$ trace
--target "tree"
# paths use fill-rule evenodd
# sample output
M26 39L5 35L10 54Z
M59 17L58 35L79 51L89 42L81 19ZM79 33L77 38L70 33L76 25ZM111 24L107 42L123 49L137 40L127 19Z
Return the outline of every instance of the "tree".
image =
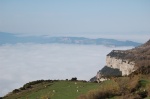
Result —
M77 79L78 78L74 77L70 80L73 81L77 81Z

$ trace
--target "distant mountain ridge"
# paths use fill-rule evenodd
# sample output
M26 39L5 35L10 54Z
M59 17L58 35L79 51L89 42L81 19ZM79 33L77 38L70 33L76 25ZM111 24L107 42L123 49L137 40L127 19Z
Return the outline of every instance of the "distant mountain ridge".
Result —
M42 44L47 43L51 43L66 44L74 44L89 45L98 45L113 46L138 46L142 44L136 42L130 41L121 41L113 39L109 39L101 38L93 39L82 37L54 37L38 36L21 36L21 37L17 35L9 33L0 32L0 45L5 44L9 44L24 43L38 43Z

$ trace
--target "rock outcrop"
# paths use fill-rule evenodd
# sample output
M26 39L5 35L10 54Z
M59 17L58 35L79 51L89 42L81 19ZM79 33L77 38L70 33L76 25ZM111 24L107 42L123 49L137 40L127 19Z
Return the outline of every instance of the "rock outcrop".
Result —
M135 71L134 66L135 66L135 62L134 61L130 61L126 59L116 58L115 56L111 56L109 54L106 58L106 66L107 66L114 69L118 69L122 72L122 76L127 75L128 75L134 71Z
M148 41L144 44L142 45L129 50L114 50L109 53L106 58L106 66L105 66L100 70L99 71L95 77L95 79L99 79L104 77L113 76L122 76L129 75L133 72L144 66L146 67L150 66L150 40Z

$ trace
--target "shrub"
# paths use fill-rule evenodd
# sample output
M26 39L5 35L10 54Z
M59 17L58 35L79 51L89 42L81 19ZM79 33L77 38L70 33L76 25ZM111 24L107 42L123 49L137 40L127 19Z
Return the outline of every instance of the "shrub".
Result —
M15 89L11 92L13 93L17 93L21 91L18 89Z
M107 81L103 82L99 89L95 90L93 90L89 91L86 95L82 95L79 97L77 98L80 99L103 99L110 98L116 95L119 95L118 90L119 92L119 88L117 83L113 81Z
M77 78L75 77L70 80L72 81L77 81Z
M68 81L68 79L65 80Z
M139 92L138 95L142 98L146 98L148 96L148 92L146 91L141 91L143 92Z
M87 99L86 95L81 95L77 98L80 99Z

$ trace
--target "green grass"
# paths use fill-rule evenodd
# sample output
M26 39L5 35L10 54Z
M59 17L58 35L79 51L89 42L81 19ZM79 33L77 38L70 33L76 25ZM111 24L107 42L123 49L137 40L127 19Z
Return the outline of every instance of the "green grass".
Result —
M32 88L27 90L24 90L18 93L8 95L8 97L4 97L4 99L48 99L46 98L55 99L75 99L82 94L84 94L90 90L97 89L99 86L100 85L96 83L82 82L77 82L77 84L75 84L75 81L56 81L58 82L48 83L50 82L45 82L37 84L32 86ZM55 90L55 92L52 91ZM78 93L77 91L78 89Z
M141 99L150 99L150 77L149 75L145 76L141 75L136 75L133 77L119 77L113 78L110 80L99 83L94 83L79 81L53 81L55 82L48 81L32 82L25 84L24 87L28 86L32 86L31 87L26 87L29 89L24 90L20 90L22 91L7 95L4 99L107 99L127 99L125 98L131 99L141 97L145 97ZM52 91L55 90L55 92ZM76 82L77 84L74 83ZM76 91L78 90L79 92Z
M150 83L148 80L143 79L139 81L140 88L141 87L146 87L147 84Z

